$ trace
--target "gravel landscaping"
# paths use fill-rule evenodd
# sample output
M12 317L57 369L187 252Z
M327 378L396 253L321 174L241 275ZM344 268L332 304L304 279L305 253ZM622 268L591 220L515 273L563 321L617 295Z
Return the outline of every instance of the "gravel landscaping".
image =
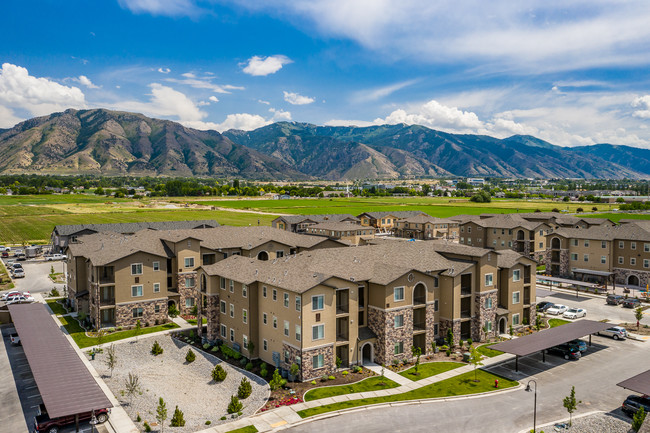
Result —
M250 416L265 404L270 394L268 384L256 375L235 368L212 355L193 349L197 359L190 364L184 360L190 345L166 335L152 338L140 338L138 342L115 344L117 363L112 376L105 362L106 350L92 362L113 393L133 420L140 415L142 422L136 424L144 431L143 422L147 421L156 432L160 430L156 425L155 415L159 397L164 397L169 415L165 425L168 427L176 405L184 412L185 426L164 430L178 433L188 433L207 428L206 421L210 421L212 426L232 420L226 411L231 396L236 394L242 377L246 376L252 385L253 393L243 401L243 416ZM125 383L129 373L136 374L139 378L141 393L133 398L133 402L129 405L129 396L124 392L126 388ZM215 383L211 377L211 372L216 364L220 364L228 374L222 383ZM150 352L155 339L165 351L162 355L154 356ZM228 416L228 421L220 421L221 416Z
M599 413L592 415L578 418L573 420L571 428L560 430L560 432L573 433L634 433L631 427L631 419L623 416L620 418L609 413ZM538 432L543 431L548 433L556 431L551 425L546 427L537 429ZM568 422L568 419L563 422Z

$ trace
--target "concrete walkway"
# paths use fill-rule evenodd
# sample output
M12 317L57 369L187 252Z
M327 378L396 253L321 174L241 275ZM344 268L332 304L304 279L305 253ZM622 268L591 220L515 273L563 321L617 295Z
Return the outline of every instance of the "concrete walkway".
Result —
M413 383L411 380L398 374L394 372L388 368L384 368L384 376L389 379L397 383L402 386L407 385ZM382 366L374 363L367 364L363 366L372 371L378 375L382 375Z
M341 402L366 398L385 397L400 394L469 372L475 368L471 365L464 366L433 376L417 381L412 381L397 374L388 369L383 372L386 377L400 384L397 388L388 389L336 396L287 406L261 413L229 423L217 426L204 430L198 433L225 433L232 430L252 425L256 427L259 432L263 432L279 430L304 421L297 412L306 409ZM515 356L508 354L503 354L498 356L484 359L483 369L511 360ZM374 364L366 367L379 374L382 367Z

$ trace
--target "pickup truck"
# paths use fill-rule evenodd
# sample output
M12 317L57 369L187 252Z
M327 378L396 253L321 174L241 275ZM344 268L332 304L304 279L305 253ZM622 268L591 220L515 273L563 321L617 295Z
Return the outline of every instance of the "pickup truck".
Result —
M13 345L20 345L20 338L18 334L16 333L12 333L10 336L10 340Z
M34 428L33 433L40 433L44 432L49 433L58 433L63 427L75 424L75 415L71 415L52 419L48 415L43 405L40 405L40 414L34 418ZM107 421L110 413L110 409L100 409L95 411L95 417L99 423L103 423ZM92 412L87 412L78 414L80 423L91 420Z

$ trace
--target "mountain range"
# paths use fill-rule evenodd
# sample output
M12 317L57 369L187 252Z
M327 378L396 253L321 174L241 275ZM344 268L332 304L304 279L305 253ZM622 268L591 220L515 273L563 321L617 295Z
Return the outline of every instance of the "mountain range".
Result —
M481 135L451 134L416 125L397 124L366 127L333 127L294 122L279 122L250 131L230 130L223 133L195 130L172 121L150 118L141 114L98 109L70 110L24 121L10 129L0 130L0 174L13 173L236 177L259 180L300 180L317 179L340 180L365 179L390 179L414 177L476 176L561 178L650 178L650 150L611 144L575 147L560 147L531 136L517 135L503 139Z

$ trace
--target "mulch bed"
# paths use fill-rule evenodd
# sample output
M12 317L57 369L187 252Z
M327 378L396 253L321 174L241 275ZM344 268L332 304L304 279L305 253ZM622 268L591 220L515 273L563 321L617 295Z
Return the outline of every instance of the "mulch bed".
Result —
M635 322L633 323L621 323L617 326L621 326L623 327L629 332L639 335L650 335L650 327L646 327L649 325L645 325L641 324L638 330Z

